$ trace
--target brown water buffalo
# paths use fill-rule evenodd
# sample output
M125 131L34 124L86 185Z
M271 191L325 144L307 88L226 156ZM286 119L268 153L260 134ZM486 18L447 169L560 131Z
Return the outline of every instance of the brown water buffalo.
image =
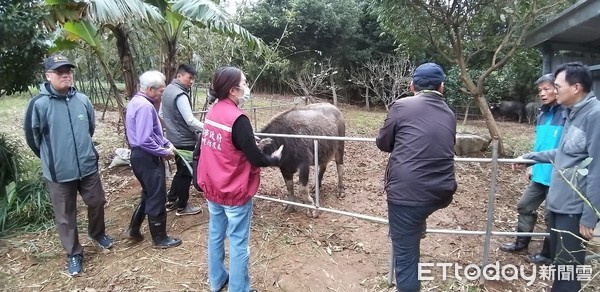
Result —
M345 121L340 111L334 106L328 103L318 103L300 107L296 107L280 113L275 116L262 128L261 133L289 134L295 135L332 136L345 137ZM310 165L314 165L314 144L313 139L307 139L272 137L260 140L259 145L267 155L274 152L280 145L284 145L282 156L278 165L286 184L289 200L296 201L294 193L293 178L294 173L299 172L300 194L302 201L315 203L310 194L308 185ZM344 140L318 140L318 163L319 167L318 178L320 188L327 165L334 158L336 163L338 178L337 197L344 197L343 172ZM289 211L294 208L286 207ZM315 211L311 215L316 216Z

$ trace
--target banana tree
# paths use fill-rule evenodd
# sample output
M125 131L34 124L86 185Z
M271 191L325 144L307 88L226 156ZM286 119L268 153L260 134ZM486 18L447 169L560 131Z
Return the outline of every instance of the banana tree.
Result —
M102 47L102 41L100 35L100 31L94 24L87 20L76 21L70 20L64 23L63 23L53 47L51 47L50 52L59 51L72 48L80 43L90 50L100 63L103 69L112 94L115 98L120 113L123 113L124 103L122 96L119 95L113 75L105 60L104 51ZM104 113L102 117L104 119Z
M90 35L99 35L104 28L109 29L112 33L116 40L119 58L122 66L123 76L125 83L127 96L132 96L135 92L137 85L136 72L134 70L134 62L128 37L127 23L136 20L149 21L162 21L162 16L155 7L140 0L45 0L45 4L50 8L49 13L46 18L45 25L50 31L54 31L67 22L77 22L84 21L89 24L82 24L90 29L97 29L95 33L90 33ZM122 98L116 96L118 104L122 104ZM77 33L72 33L71 37L77 36ZM92 43L84 42L89 46L94 44ZM107 64L102 59L103 67ZM106 79L114 79L112 75ZM99 48L92 48L94 52ZM67 45L63 40L62 45ZM63 49L68 49L68 45Z
M129 47L130 43L128 37L127 24L137 20L145 22L161 45L160 57L162 70L169 81L174 75L177 64L177 44L181 33L187 25L196 25L210 30L216 33L238 38L246 42L250 49L262 50L266 47L261 40L231 21L226 11L219 6L219 0L176 0L172 1L160 0L45 0L51 11L48 23L56 23L60 24L70 20L87 20L99 25L98 28L105 27L112 32L116 40L118 53L123 69L123 75L126 85L127 95L131 97L137 88L137 75L134 69L134 59Z
M164 19L162 22L158 22L148 23L151 30L161 45L161 65L163 72L168 80L174 77L177 64L177 48L178 40L184 28L190 25L195 25L202 28L206 28L216 33L238 38L246 42L249 48L255 50L262 50L266 48L263 42L259 39L240 26L232 22L228 14L219 4L220 1L202 0L177 0L173 1L151 0L146 0L146 2L157 7Z

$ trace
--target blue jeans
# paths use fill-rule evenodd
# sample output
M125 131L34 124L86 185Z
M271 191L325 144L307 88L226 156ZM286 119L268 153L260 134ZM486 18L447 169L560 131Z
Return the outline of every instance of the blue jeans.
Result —
M418 279L418 266L420 258L420 242L423 234L426 230L426 220L432 213L441 208L446 207L441 205L417 206L405 206L392 204L388 202L388 209L389 231L392 242L392 248L397 291L404 292L411 292L420 291L420 282Z
M250 290L249 264L249 237L253 203L251 198L248 202L241 206L227 206L208 201L209 218L208 237L208 274L211 291L218 291L224 284L227 279L229 279L229 291L239 291L241 292ZM229 239L230 246L229 251L230 256L229 271L228 275L224 262L225 254L224 243L226 234Z

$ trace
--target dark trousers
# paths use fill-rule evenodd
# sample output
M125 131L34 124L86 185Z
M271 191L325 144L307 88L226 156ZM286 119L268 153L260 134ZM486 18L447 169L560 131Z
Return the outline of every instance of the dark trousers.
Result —
M88 210L88 235L93 238L105 233L104 211L105 199L105 193L102 186L100 177L98 172L78 180L61 183L56 183L45 179L46 187L49 193L55 217L55 221L61 243L68 255L83 255L83 248L79 242L77 226L77 212L76 203L78 190Z
M388 210L389 230L393 248L392 247L397 291L420 291L420 282L418 279L418 267L420 256L420 243L423 233L426 229L426 219L435 211L443 207L436 205L419 207L411 206L405 206L388 203Z
M550 228L567 232L550 231L551 253L556 270L554 281L552 287L551 291L556 292L562 292L579 291L581 288L581 284L576 277L576 266L571 271L574 271L566 276L559 270L560 266L573 265L583 265L585 261L585 251L586 245L579 239L568 232L581 237L579 230L579 225L581 214L570 215L568 214L560 214L550 211L548 213Z
M177 201L177 207L182 209L186 207L189 199L191 182L193 177L183 159L179 155L176 158L176 165L177 169L176 173L173 178L171 186L166 199L170 202L174 202ZM175 146L177 149L193 151L195 146ZM190 164L191 167L191 161Z
M538 217L537 210L545 200L547 196L549 188L548 186L532 181L531 181L521 197L517 204L518 216L518 223L517 232L533 232ZM547 257L550 257L550 252L549 239L545 239L542 249L541 254ZM532 237L522 237L517 240L527 244L528 244ZM548 227L548 220L547 216L548 210L545 213L545 219L546 227Z
M153 155L139 148L133 148L130 157L130 161L134 174L140 183L142 188L142 196L140 204L145 205L145 213L150 217L158 217L158 216L166 213L165 202L166 204L166 176L164 164L162 158Z

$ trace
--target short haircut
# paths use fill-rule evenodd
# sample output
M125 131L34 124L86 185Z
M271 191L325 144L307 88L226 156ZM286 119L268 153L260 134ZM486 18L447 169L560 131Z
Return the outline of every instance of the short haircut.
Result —
M147 71L142 74L139 76L140 88L142 90L147 90L151 88L158 88L165 85L165 81L166 79L164 74L159 71L153 70L149 71Z
M176 75L177 74L179 74L188 73L194 77L196 77L197 73L197 72L191 65L185 64L180 64L177 69Z
M241 81L242 75L242 71L238 68L229 66L227 67L221 67L214 73L211 87L208 94L219 100L228 98L230 89L238 86Z
M545 83L549 83L553 85L555 80L554 76L552 73L548 73L548 74L543 75L537 79L534 83L534 84L538 86Z
M558 76L559 73L565 72L565 79L569 85L573 85L577 83L581 84L584 92L588 93L592 91L591 90L593 84L593 80L591 72L588 67L584 65L580 62L572 62L561 65L555 72L553 76Z

